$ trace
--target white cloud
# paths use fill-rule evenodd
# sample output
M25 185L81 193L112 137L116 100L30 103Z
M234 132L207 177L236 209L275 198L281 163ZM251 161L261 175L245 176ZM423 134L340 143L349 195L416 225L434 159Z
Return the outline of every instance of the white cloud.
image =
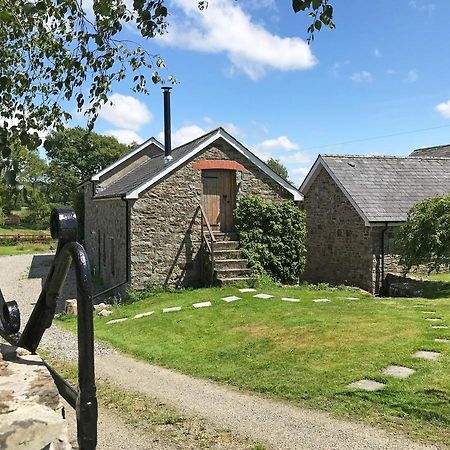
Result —
M449 101L438 104L435 108L435 110L439 112L444 118L450 119L450 99Z
M331 75L337 78L339 78L341 74L341 70L346 66L350 64L350 62L348 59L347 61L341 62L335 62L332 67L331 71Z
M421 13L425 13L429 15L430 17L434 12L437 6L433 3L426 3L422 0L417 1L415 0L410 0L409 5L411 8L415 9Z
M369 83L373 81L373 77L371 73L367 71L363 70L363 71L355 73L354 74L350 76L350 80L351 80L358 83Z
M284 136L280 136L274 139L269 139L257 144L252 147L252 151L260 158L265 161L271 158L274 152L279 150L284 151L288 151L299 150L299 145L291 141L288 137Z
M139 144L143 142L142 137L138 135L135 131L131 130L123 129L116 129L114 130L108 130L102 133L103 135L115 137L119 142L126 145L130 145L132 143L137 143Z
M240 70L253 80L256 80L264 75L267 69L286 71L302 70L309 69L315 66L316 60L306 42L296 37L282 37L271 33L261 25L254 22L251 17L234 0L217 0L210 2L208 8L203 11L199 11L196 1L188 0L173 0L174 5L178 6L182 12L182 18L174 16L169 26L168 33L163 36L156 38L161 44L179 47L206 53L225 53L232 64L233 69ZM235 72L228 70L230 77Z
M300 167L290 170L289 171L289 177L292 182L294 186L299 187L308 173L310 169L310 167Z
M386 70L386 74L391 75L395 75L396 73L397 72L393 69L390 68Z
M237 137L241 138L245 136L244 132L236 125L234 123L230 122L218 122L208 116L204 116L206 117L203 117L203 121L208 127L208 128L212 129L220 127L224 128L226 131L235 137Z
M417 81L419 77L418 72L416 69L411 69L413 70L408 71L406 78L406 81L412 83Z
M247 0L245 3L248 8L251 9L258 10L256 9L273 10L277 10L277 6L275 0Z
M196 125L189 125L180 128L173 132L171 138L172 143L172 147L174 148L187 143L205 134L207 132L200 127ZM157 139L164 143L164 132L160 132Z
M153 115L144 103L131 96L119 94L112 94L109 99L111 103L104 104L99 113L99 117L108 122L120 128L135 131L140 130L143 125L150 123L153 119Z
M311 159L308 153L304 151L300 151L286 156L280 156L279 158L282 163L287 164L291 164L306 163L310 162Z
M382 55L379 49L377 48L375 48L374 51L374 56L377 57L381 57Z

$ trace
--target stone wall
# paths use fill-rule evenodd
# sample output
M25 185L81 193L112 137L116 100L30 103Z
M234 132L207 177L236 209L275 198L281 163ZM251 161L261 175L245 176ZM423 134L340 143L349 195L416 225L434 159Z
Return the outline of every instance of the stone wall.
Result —
M371 228L366 226L363 220L346 197L326 171L322 168L311 185L304 199L304 207L306 212L307 232L307 260L304 279L312 283L324 282L336 285L343 284L357 286L369 291L373 291L372 268L372 243Z
M127 278L127 205L125 201L121 199L92 200L92 182L87 182L81 187L84 192L85 210L85 245L93 273L102 280L106 288L125 282Z
M140 289L153 285L194 286L202 283L201 263L199 251L201 242L201 216L199 210L202 190L201 171L191 167L195 161L209 159L229 159L241 163L245 169L242 173L236 172L237 202L246 194L253 194L271 200L289 199L293 196L223 140L219 140L143 194L134 204L131 211L131 276L133 288Z
M40 357L32 354L24 349L0 343L0 449L5 450L13 450L22 449L37 450L42 449L67 450L72 448L69 442L67 426L64 416L59 394L52 378Z

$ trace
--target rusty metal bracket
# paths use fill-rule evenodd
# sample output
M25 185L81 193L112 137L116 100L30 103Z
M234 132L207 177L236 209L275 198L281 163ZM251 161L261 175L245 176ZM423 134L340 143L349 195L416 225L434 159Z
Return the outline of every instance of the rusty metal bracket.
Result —
M5 301L0 289L0 335L13 345L24 347L32 352L36 352L45 330L51 326L55 313L57 301L61 294L70 268L74 267L77 287L78 323L78 390L76 390L52 368L48 366L62 397L66 399L70 405L76 409L78 442L80 450L95 450L97 443L97 420L98 412L95 381L94 364L93 303L91 276L88 258L85 250L82 245L77 242L77 219L73 210L66 208L53 209L51 216L51 233L53 238L58 240L58 246L54 260L40 295L22 334L20 334L20 312L16 301Z

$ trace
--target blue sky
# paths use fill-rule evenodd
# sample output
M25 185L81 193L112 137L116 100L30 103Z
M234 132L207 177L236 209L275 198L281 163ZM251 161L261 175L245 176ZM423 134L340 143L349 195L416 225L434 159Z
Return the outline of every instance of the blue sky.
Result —
M449 0L379 0L370 2L358 0L334 1L336 30L322 30L309 48L305 42L308 17L292 13L290 1L260 0L210 0L208 11L198 12L195 0L171 0L169 32L165 37L145 42L146 49L163 57L167 65L167 72L179 80L172 93L172 124L174 145L183 143L220 125L264 159L275 157L288 167L291 178L298 186L319 153L407 155L413 148L450 143L450 60L448 51L450 6ZM162 139L162 97L159 87L154 86L149 97L132 93L126 80L114 88L113 105L104 107L95 128L97 132L114 135L124 142L145 140L152 135ZM133 28L125 33L136 40ZM79 117L73 123L84 124Z

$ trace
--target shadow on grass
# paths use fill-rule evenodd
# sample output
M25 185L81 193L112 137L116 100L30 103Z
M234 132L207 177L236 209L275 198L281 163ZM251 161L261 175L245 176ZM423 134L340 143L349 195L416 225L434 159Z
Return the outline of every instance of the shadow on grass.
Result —
M450 283L441 281L427 280L413 280L417 285L417 289L422 292L422 297L431 299L438 298L446 298L450 297Z

